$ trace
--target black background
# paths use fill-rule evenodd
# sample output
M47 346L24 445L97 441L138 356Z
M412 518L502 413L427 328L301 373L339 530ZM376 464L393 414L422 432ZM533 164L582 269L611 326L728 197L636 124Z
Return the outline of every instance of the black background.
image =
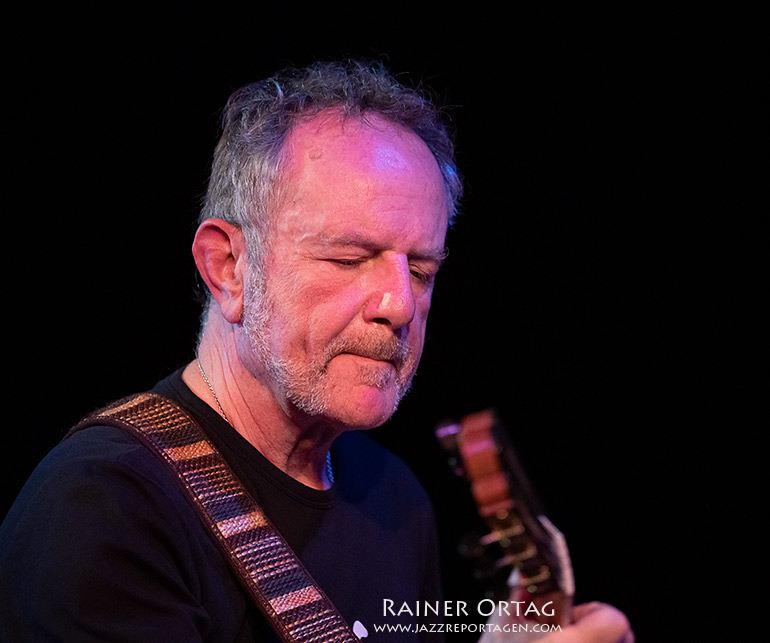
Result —
M678 12L580 2L503 10L396 5L384 7L248 8L223 1L201 9L187 3L162 3L162 9L114 5L108 10L44 7L7 23L10 49L5 98L8 208L5 212L7 368L14 382L7 399L24 420L8 424L13 465L4 469L6 508L36 463L72 423L97 405L142 389L190 359L198 324L197 285L189 250L218 130L218 113L231 91L282 66L350 55L380 58L395 72L431 88L438 101L451 107L459 162L468 186L460 218L449 239L450 257L436 287L426 352L413 390L389 425L373 433L410 463L434 497L442 536L449 598L468 598L475 590L453 548L474 518L462 486L452 478L431 433L437 421L489 407L498 408L554 522L565 532L573 554L579 601L598 599L616 604L630 616L640 641L719 640L720 613L709 612L727 541L722 517L734 509L724 484L738 469L733 446L752 434L737 413L750 397L750 383L732 357L745 351L743 287L751 254L741 246L742 213L759 213L732 180L750 175L750 163L732 144L753 145L743 106L750 107L751 84L739 73L753 43L738 55L729 40L741 29L726 19Z

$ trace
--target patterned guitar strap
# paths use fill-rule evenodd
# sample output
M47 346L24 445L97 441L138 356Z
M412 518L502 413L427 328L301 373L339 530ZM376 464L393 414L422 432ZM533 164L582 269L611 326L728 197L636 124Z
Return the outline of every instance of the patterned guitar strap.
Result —
M124 398L94 413L76 425L66 436L93 425L113 426L130 431L173 469L183 489L251 597L258 606L281 640L287 643L360 643L358 639L325 594L315 583L296 555L245 489L196 421L175 403L159 395L147 392Z

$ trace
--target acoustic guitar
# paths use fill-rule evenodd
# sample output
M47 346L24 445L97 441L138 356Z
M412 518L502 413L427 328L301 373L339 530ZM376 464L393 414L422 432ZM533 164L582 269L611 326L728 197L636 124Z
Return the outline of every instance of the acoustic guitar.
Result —
M480 565L481 575L492 581L504 579L497 583L497 598L524 601L535 606L525 617L540 623L563 626L569 624L574 590L574 581L569 554L564 537L543 514L530 482L520 463L507 432L493 410L489 409L464 416L459 422L445 422L434 431L440 444L447 452L454 472L468 481L473 498L487 531L485 535L463 545L464 554Z

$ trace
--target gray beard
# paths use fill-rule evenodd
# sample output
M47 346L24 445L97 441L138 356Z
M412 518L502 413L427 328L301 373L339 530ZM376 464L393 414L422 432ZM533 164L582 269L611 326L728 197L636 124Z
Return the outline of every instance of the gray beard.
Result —
M327 376L329 363L336 356L342 353L350 353L380 360L392 361L395 367L395 373L390 369L360 367L359 376L361 382L382 389L392 384L395 378L396 396L391 415L395 412L399 404L410 388L416 367L416 360L410 347L393 335L384 340L373 337L352 338L336 337L326 346L322 359L314 363L304 364L282 358L274 354L270 345L272 323L271 304L263 286L265 282L250 271L244 299L243 328L255 355L276 388L280 403L283 399L308 416L322 416L328 412L331 400L331 387Z

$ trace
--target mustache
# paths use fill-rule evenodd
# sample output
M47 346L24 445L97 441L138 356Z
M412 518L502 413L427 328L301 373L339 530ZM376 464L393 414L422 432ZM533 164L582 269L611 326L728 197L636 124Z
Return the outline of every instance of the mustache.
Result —
M392 336L385 339L370 337L338 337L326 347L326 365L337 355L348 353L376 360L392 362L397 368L401 368L409 359L412 354L412 348L404 341L400 340L396 337Z

